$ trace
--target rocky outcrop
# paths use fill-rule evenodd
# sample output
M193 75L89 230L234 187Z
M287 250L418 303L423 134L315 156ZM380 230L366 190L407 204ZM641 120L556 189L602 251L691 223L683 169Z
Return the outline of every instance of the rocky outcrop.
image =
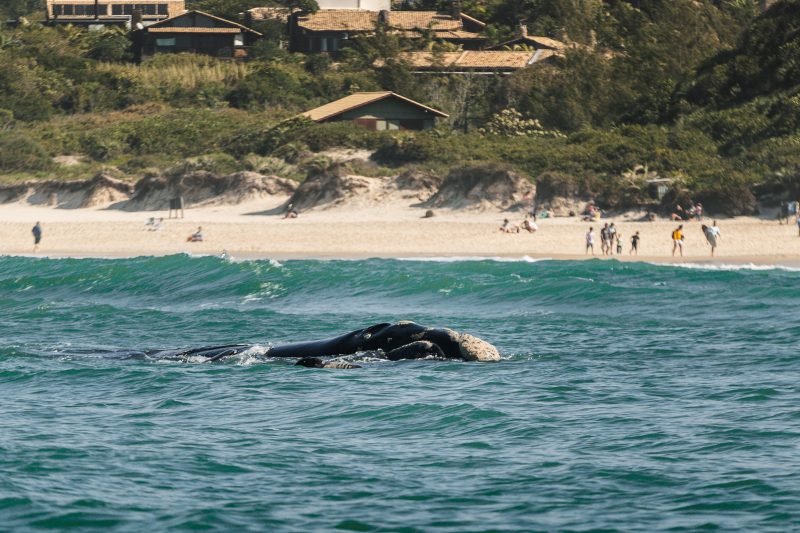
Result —
M537 188L529 179L510 169L493 165L484 165L461 168L453 171L445 178L437 192L421 206L426 207L461 209L467 208L480 210L497 209L506 210L523 209L529 206Z

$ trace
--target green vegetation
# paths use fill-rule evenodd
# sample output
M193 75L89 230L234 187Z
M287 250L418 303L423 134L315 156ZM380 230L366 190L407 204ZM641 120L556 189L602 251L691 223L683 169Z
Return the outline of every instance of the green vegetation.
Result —
M543 189L593 197L606 208L651 204L655 201L639 166L674 180L675 190L664 199L664 208L688 195L705 200L706 206L737 214L754 209L753 191L779 197L800 191L800 0L784 0L759 17L755 0L633 0L468 0L463 9L488 23L487 34L495 43L511 38L519 20L527 20L529 32L574 43L561 60L503 76L415 75L395 56L404 49L446 49L441 43L412 41L383 33L353 41L336 56L290 54L280 47L282 27L263 22L266 38L252 48L250 62L233 62L192 55L162 55L132 65L126 35L115 29L92 32L70 27L46 28L34 22L0 30L0 173L11 179L51 177L68 179L113 165L134 178L154 169L179 168L184 160L212 154L222 167L297 174L298 163L313 161L313 153L335 147L375 149L377 161L388 168L411 164L442 172L469 163L505 162L536 179ZM305 110L356 91L389 89L447 112L451 118L430 132L375 133L347 124L318 125L292 117ZM193 0L188 5L227 17L264 2L251 0ZM11 0L0 10L6 18L28 14L35 21L38 2ZM85 162L69 168L53 163L52 157L64 154L81 154ZM431 0L413 4L425 8L437 7Z

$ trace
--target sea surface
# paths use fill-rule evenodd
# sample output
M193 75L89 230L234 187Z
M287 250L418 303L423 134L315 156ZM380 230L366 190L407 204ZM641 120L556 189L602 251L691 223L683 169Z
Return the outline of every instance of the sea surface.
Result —
M800 272L786 268L712 265L662 266L611 261L387 260L333 261L241 261L179 255L115 260L0 257L0 531L571 531L800 531ZM505 359L497 364L433 360L386 362L363 356L360 370L305 369L263 355L270 344L321 338L400 318L472 333L495 344ZM141 351L229 343L255 343L249 352L217 362L145 357Z

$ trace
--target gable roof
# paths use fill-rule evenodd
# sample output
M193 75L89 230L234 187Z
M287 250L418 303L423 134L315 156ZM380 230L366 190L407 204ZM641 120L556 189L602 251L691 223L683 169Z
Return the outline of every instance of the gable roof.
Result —
M297 20L298 27L310 31L346 31L359 32L373 31L377 28L381 13L385 13L387 26L393 30L448 32L458 32L464 30L464 21L468 21L474 25L485 27L484 23L461 13L460 18L453 18L450 14L433 11L392 11L380 12L365 10L351 10L321 9L314 13L310 13L299 16Z
M167 19L162 20L146 27L145 31L153 33L237 33L248 32L261 37L261 33L247 27L236 22L221 18L199 10L191 10ZM200 15L218 22L224 23L228 27L179 26L172 26L171 23L179 19L197 15Z
M408 104L425 110L439 117L448 118L447 114L419 103L390 91L382 91L378 92L361 92L352 94L301 114L302 115L316 122L320 122L334 117L351 110L389 98L396 98Z

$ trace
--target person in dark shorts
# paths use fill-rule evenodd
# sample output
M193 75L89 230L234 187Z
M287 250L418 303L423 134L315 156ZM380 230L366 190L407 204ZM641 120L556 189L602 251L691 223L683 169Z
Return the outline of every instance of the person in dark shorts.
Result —
M34 251L36 251L41 240L42 236L42 229L40 224L41 223L37 221L31 231L34 237Z
M630 254L637 255L638 255L638 248L640 240L639 230L632 236L631 241L631 247Z

